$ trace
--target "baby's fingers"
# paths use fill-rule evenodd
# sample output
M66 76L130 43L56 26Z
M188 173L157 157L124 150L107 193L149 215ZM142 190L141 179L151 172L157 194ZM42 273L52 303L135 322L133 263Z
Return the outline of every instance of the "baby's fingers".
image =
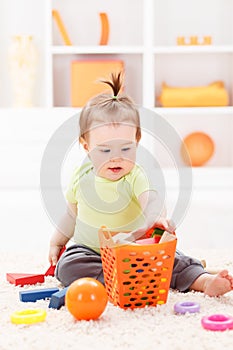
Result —
M54 266L56 265L58 260L56 256L53 256L51 259L51 265Z

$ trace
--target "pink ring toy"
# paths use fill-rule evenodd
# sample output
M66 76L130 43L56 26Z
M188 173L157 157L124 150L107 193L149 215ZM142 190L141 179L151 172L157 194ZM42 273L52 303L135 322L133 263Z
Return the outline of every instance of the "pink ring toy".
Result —
M180 314L191 313L195 313L200 311L200 305L198 303L189 301L184 301L186 302L179 302L174 305L174 309L175 313Z
M204 328L208 330L215 331L224 331L228 329L233 329L233 317L225 315L219 314L213 314L215 315L207 316L206 316L201 319L201 323L203 327Z

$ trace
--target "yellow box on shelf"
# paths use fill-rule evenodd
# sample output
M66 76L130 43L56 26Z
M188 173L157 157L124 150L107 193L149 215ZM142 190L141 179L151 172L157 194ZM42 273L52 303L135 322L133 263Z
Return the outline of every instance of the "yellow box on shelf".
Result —
M101 83L101 79L108 79L111 73L117 73L124 70L124 62L120 60L78 60L71 63L71 103L72 107L80 107L84 106L89 99L94 96L100 93L107 91L111 91L110 87L103 83Z

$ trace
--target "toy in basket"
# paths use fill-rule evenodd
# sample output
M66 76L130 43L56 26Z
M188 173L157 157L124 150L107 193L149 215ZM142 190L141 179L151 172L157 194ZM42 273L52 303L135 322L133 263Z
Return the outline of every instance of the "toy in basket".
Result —
M127 244L118 244L114 243L113 236L117 232L111 233L107 228L103 227L99 230L100 249L104 274L105 284L109 300L115 305L117 305L124 309L131 308L141 308L147 306L154 306L166 303L169 290L177 240L175 235L169 234L169 240L162 243L146 244L137 241Z

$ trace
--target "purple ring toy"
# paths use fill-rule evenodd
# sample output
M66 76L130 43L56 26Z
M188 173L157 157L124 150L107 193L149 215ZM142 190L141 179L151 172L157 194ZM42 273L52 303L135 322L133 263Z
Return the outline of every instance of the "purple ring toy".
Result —
M175 313L180 314L191 313L195 313L200 311L200 305L198 303L194 302L186 301L188 302L179 302L174 305L174 309Z
M207 316L206 316L201 319L201 323L203 327L204 328L208 330L217 331L224 331L228 329L233 329L233 317L225 315L219 314L213 314L215 315Z

